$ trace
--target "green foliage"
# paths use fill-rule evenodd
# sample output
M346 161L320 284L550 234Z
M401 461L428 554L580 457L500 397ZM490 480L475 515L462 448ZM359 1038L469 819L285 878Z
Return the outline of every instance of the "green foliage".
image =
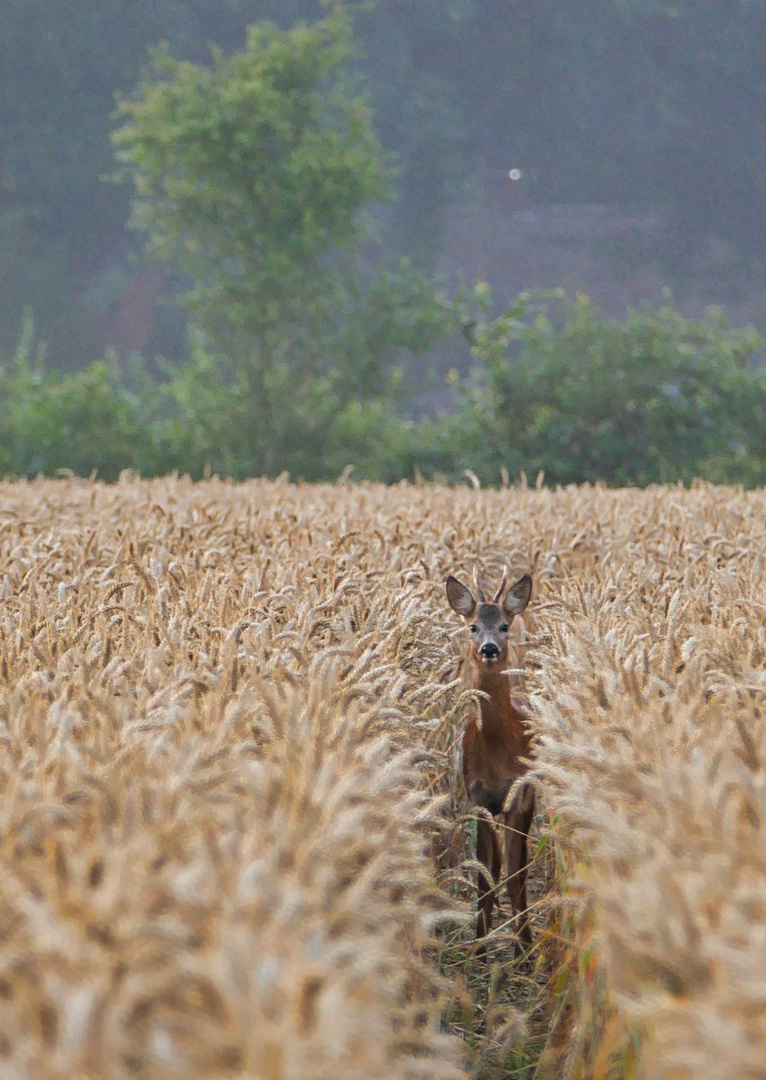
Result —
M450 437L457 434L453 418L439 423L428 420L414 421L397 414L391 407L381 402L352 403L339 414L331 430L323 452L323 477L330 479L349 469L354 479L369 479L386 483L394 483L419 476L428 477L455 478L456 444Z
M692 480L695 476L751 484L766 481L766 382L763 371L747 365L760 343L755 331L734 329L720 311L710 310L703 319L685 320L668 300L657 312L647 308L631 312L624 321L607 320L582 296L553 318L549 313L551 299L540 301L524 295L498 318L488 316L489 298L485 289L478 290L476 310L464 305L461 316L481 365L463 391L459 429L464 433L463 451L473 470L494 481L504 465L512 475L522 469L533 475L542 469L551 483L601 481L623 485Z
M228 57L214 50L211 67L174 61L166 54L156 54L153 80L143 83L135 99L120 106L124 122L115 136L119 157L136 185L135 223L147 232L154 252L192 282L186 300L193 313L195 343L188 367L174 380L177 399L192 428L190 453L222 464L224 470L273 473L284 468L309 477L321 469L323 451L338 414L355 402L392 399L399 381L398 364L405 353L426 350L442 330L442 302L429 284L406 263L395 269L366 273L358 255L364 206L384 196L390 175L385 155L372 130L366 102L351 88L347 69L353 50L348 22L339 9L322 21L282 31L267 23L250 28L246 50Z
M350 55L350 33L345 19L337 14L316 24L280 31L268 23L250 27L245 50L228 57L214 49L211 67L173 60L167 53L155 52L153 80L143 82L134 100L121 103L123 125L114 135L118 155L135 184L135 224L146 231L154 251L195 282L188 299L206 333L231 333L230 324L240 324L268 344L268 335L297 320L301 302L321 291L316 280L317 260L358 237L357 215L361 207L383 195L387 174L383 153L372 133L366 103L343 84L343 71Z
M299 381L290 360L272 362L264 374L266 395L254 401L248 373L235 371L222 378L230 366L201 333L192 337L189 363L169 371L168 392L177 409L171 427L180 462L195 475L207 468L234 477L287 472L309 481L334 477L350 462L356 464L360 474L378 479L397 479L410 471L416 450L412 445L412 426L398 416L394 404L409 391L402 368L395 363L405 350L424 348L450 326L449 304L406 264L393 274L384 271L362 287L360 296L346 294L337 304L340 331L331 327L326 340L316 339L311 346L327 359L322 369Z
M95 468L107 480L129 467L150 475L177 469L197 477L209 472L239 478L262 473L267 452L271 474L287 470L295 479L332 479L352 465L352 476L391 482L419 475L462 481L467 470L488 484L544 471L548 483L596 481L627 485L707 479L751 486L766 483L766 377L747 363L760 343L753 331L734 329L719 311L709 311L703 319L685 320L668 301L660 310L642 309L619 321L604 319L583 296L572 305L557 297L520 297L504 314L491 316L489 291L480 287L472 300L440 305L438 319L460 324L471 341L476 364L470 378L456 384L457 406L449 415L413 421L399 414L389 395L345 397L339 407L332 381L311 383L316 396L298 395L285 414L272 420L284 428L284 440L268 448L243 382L221 380L218 359L201 338L192 343L192 363L178 371L168 367L163 385L153 383L137 359L127 370L101 361L67 377L44 367L29 324L12 363L0 368L0 472L30 475L65 468L87 475ZM274 377L286 379L278 400L288 402L289 375L275 369ZM404 323L407 334L420 325ZM373 319L364 332L376 333Z
M136 360L129 372L121 373L112 365L99 361L70 376L45 367L42 347L36 346L31 318L27 316L19 345L10 363L0 366L0 474L33 476L39 473L53 474L59 469L67 469L84 476L95 470L102 479L115 480L123 469L133 468L147 474L168 472L174 463L162 420L162 395Z

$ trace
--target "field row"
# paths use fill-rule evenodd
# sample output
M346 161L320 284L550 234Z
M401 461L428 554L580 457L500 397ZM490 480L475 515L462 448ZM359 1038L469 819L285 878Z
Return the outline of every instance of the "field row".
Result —
M565 889L580 913L566 925L551 920L552 901L538 900L536 933L544 959L563 930L576 961L559 995L567 1000L566 1046L548 1046L541 1069L596 1076L641 1060L649 1076L762 1077L766 1058L764 777L762 722L766 620L763 555L766 496L723 488L482 492L425 485L192 484L178 479L101 485L71 480L0 485L0 1072L11 1077L459 1077L471 1069L454 1018L467 991L452 969L434 962L446 938L468 938L468 832L455 758L460 729L473 704L459 679L464 630L445 602L444 581L449 572L468 577L477 558L490 578L506 564L535 578L534 603L514 625L517 692L529 700L537 734L543 836L550 828ZM493 935L494 958L509 965L512 953L502 928ZM602 1004L612 1021L594 1024Z

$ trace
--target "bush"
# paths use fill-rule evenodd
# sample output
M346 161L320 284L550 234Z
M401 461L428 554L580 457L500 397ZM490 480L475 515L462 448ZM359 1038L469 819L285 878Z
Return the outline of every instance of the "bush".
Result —
M285 413L276 419L284 435L271 443L266 461L259 415L236 378L224 378L215 353L199 338L192 342L191 359L183 368L167 371L164 385L151 380L137 358L125 370L101 361L67 377L45 368L40 357L34 358L30 325L12 362L0 371L0 471L28 475L65 468L87 476L93 469L110 481L128 466L150 476L176 469L198 477L210 471L234 478L287 471L298 480L332 480L351 464L354 477L393 482L418 473L460 481L468 468L485 483L543 471L550 483L600 481L623 486L704 479L755 486L766 482L766 381L762 371L748 365L760 342L754 331L733 329L720 312L709 311L702 320L685 320L668 301L658 312L645 307L621 321L606 320L584 298L573 304L522 297L500 317L488 317L489 293L479 289L476 303L441 304L443 325L462 323L478 364L469 378L457 384L457 407L451 414L414 422L398 413L387 390L370 399L358 394L341 403L320 379L290 396L284 384ZM376 333L375 321L357 331L360 356L366 356L364 333Z
M31 476L66 469L85 476L95 470L102 479L115 480L123 469L134 468L148 475L170 471L176 464L161 415L163 392L151 382L138 359L123 373L107 362L95 362L78 373L65 375L45 367L41 348L35 348L31 319L27 318L19 347L10 363L0 366L0 473Z
M762 372L748 364L761 342L753 329L734 329L721 311L710 309L702 319L683 319L669 300L657 311L647 308L630 312L623 321L607 320L583 297L563 307L555 319L550 314L552 296L539 300L523 295L501 317L489 318L489 292L477 289L477 311L463 305L461 316L479 365L461 391L458 430L462 436L463 461L489 482L496 482L503 465L513 474L522 469L534 475L541 469L552 483L600 481L621 485L643 485L654 482L690 481L695 477L759 485L766 479L766 383Z

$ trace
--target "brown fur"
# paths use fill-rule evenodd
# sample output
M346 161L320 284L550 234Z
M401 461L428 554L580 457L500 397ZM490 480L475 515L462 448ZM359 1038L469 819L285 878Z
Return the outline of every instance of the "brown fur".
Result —
M527 910L526 882L528 858L528 835L535 809L535 794L531 784L522 784L508 802L512 788L527 772L531 746L526 716L519 702L511 697L507 677L502 673L508 665L508 628L512 619L526 607L531 591L531 580L525 576L512 587L500 603L477 603L470 591L453 577L447 580L448 601L474 630L467 665L468 685L482 692L478 715L468 722L463 738L463 774L466 790L473 805L482 807L499 822L500 830L486 817L479 817L476 858L490 873L479 871L477 884L479 894L476 936L480 942L490 931L502 865L500 836L504 850L508 892L518 933L517 951L529 949L532 940ZM498 650L496 658L487 663L482 657L482 649Z

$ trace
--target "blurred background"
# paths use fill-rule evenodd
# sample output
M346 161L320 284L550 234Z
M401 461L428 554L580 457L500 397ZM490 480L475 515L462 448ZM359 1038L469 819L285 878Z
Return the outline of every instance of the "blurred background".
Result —
M363 474L393 480L417 467L456 477L467 467L496 481L500 468L546 468L551 479L673 479L673 469L612 472L597 464L568 475L522 440L483 459L485 432L447 456L433 425L463 409L490 414L498 403L491 365L504 341L503 363L545 367L532 328L547 319L551 349L574 317L566 304L589 308L591 339L625 325L629 308L657 311L653 333L687 351L712 335L708 306L725 308L730 332L765 329L766 177L766 5L760 0L549 0L386 0L355 6L288 0L86 0L56 6L42 0L5 0L0 47L0 433L6 448L0 466L13 474L92 466L107 478L128 465L149 472L173 468L243 475L282 470L312 478L353 462ZM272 91L322 100L366 101L367 139L355 147L376 172L363 192L333 189L355 223L349 232L325 223L327 244L297 249L292 263L328 276L335 291L273 300L293 306L266 327L249 310L280 270L274 262L233 314L232 291L199 262L201 250L225 277L235 257L209 231L219 209L208 208L203 241L199 218L169 221L164 199L181 200L162 180L198 166L150 145L149 127L170 123L149 88L218 68L218 91L195 84L200 109L213 116L215 93L249 78L292 27L328 25L333 27L310 45L314 56L341 47L324 68L283 85L271 65ZM229 152L209 163L211 178L249 168L243 187L257 203L268 144L251 130L231 135L237 116L221 107L219 128L198 145L252 140L242 162ZM759 449L739 430L680 474L761 481ZM293 370L300 307L323 310L324 322L304 321L312 341L311 378ZM751 331L745 344L717 343L717 355L750 372L764 353ZM510 323L496 322L520 291L557 290L542 308L517 310ZM339 291L336 253L352 238L357 267ZM351 371L366 370L349 391L333 399L334 355L355 355L334 372L348 389ZM392 445L388 457L366 460L361 433ZM280 380L311 405L297 418L275 384ZM710 465L722 455L750 455L749 472ZM529 424L545 425L545 409L561 407L535 397ZM228 407L216 392L232 391L231 443L219 420ZM248 47L247 30L267 20L277 29ZM683 395L684 380L669 372L665 405ZM103 442L123 424L127 438L107 459ZM393 306L412 312L406 329L379 313ZM357 321L353 337L336 342L327 327ZM200 401L215 398L218 427L200 415ZM352 297L360 275L373 282L374 296ZM259 341L259 358L243 361L243 340ZM379 319L377 342L366 336L371 304ZM83 413L102 395L101 426ZM302 449L290 450L297 427L312 436ZM236 220L258 217L243 195ZM262 236L255 227L240 238L252 251ZM303 225L322 210L295 204ZM426 443L411 442L423 422L432 426ZM82 405L68 418L59 414L79 393ZM271 182L284 193L293 182L271 172ZM137 430L153 433L141 458ZM316 190L326 183L319 162L313 164ZM259 427L263 438L241 437L247 426ZM265 99L250 96L250 120ZM240 56L243 66L236 72L223 61ZM205 186L209 178L196 173L188 184ZM752 423L764 418L759 397Z

